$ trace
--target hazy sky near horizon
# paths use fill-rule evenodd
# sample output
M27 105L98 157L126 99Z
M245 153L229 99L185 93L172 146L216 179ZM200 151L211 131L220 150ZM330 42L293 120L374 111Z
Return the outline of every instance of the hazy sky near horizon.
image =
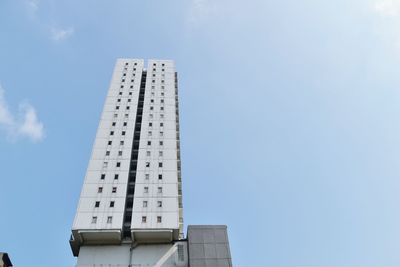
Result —
M0 251L8 252L15 266L45 266L72 267L75 263L68 242L76 207L100 116L116 58L120 57L174 59L179 73L180 115L185 224L227 224L234 267L400 267L400 0L248 0L171 0L167 1L89 0L0 0Z

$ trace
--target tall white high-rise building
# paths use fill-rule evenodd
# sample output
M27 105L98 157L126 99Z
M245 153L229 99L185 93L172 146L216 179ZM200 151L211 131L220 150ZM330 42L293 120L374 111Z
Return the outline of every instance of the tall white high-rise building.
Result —
M188 236L193 236L192 247L213 245L215 252L210 259L205 253L197 255L197 250L190 251L190 242L183 238L183 221L180 149L177 75L173 60L149 60L146 67L143 59L118 59L114 71L98 129L73 225L70 243L74 255L78 257L77 267L116 266L124 267L131 266L190 266L188 256L192 254L193 266L201 266L200 261L210 267L231 266L226 230L223 226L189 226ZM209 236L213 240L202 237L204 233ZM219 246L221 258L217 257ZM205 263L213 259L213 263Z

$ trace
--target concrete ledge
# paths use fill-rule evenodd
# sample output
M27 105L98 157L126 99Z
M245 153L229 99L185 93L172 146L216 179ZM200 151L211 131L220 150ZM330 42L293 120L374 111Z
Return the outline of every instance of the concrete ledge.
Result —
M85 245L112 245L121 244L122 239L121 230L117 229L97 230L90 229L86 230L73 230L70 240L70 245L74 256L79 256L79 250L80 246Z

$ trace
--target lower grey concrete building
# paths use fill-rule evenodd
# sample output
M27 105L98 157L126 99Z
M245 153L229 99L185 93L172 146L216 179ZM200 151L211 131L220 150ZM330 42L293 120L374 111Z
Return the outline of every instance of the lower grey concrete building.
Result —
M231 267L232 263L228 240L227 229L226 225L190 225L188 228L188 245L189 267Z

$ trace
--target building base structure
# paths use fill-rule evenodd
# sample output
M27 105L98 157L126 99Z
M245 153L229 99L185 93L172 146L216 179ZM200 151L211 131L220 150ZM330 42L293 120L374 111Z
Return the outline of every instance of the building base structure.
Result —
M187 239L178 240L166 243L140 243L123 242L117 245L84 245L79 248L78 259L76 267L232 267L232 263L227 232L227 227L223 225L189 225L188 230Z

